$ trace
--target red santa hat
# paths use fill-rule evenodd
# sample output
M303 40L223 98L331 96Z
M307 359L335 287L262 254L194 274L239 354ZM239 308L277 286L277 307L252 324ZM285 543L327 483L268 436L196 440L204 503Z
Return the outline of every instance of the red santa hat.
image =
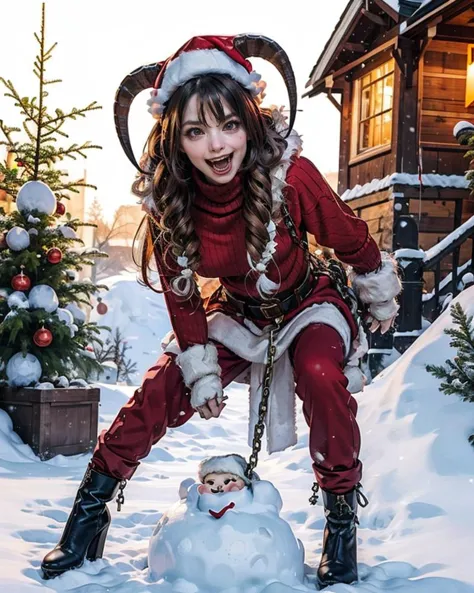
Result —
M146 174L136 161L130 142L128 123L128 118L131 105L136 96L142 91L151 88L150 110L155 117L160 117L166 103L176 89L192 78L209 73L218 73L230 75L255 96L262 92L265 83L261 81L260 75L253 71L248 58L253 57L263 58L275 66L283 78L287 88L289 97L290 116L284 137L290 136L296 115L297 95L295 76L288 56L278 43L262 35L242 34L235 36L204 36L192 38L174 54L164 61L146 65L136 69L124 78L116 93L114 108L115 125L121 145L130 161L141 173Z
M251 482L246 475L247 462L246 462L245 458L237 454L229 454L227 455L215 456L209 457L200 462L198 470L198 475L199 479L203 484L207 475L214 473L229 473L239 477L249 486ZM257 474L253 471L253 479L259 479Z
M166 103L177 89L188 81L200 75L215 73L228 75L250 91L255 98L266 88L265 82L261 80L261 75L254 71L251 64L234 46L234 36L199 36L191 39L165 61L157 76L150 98L147 103L150 107L149 112L157 119L161 117Z

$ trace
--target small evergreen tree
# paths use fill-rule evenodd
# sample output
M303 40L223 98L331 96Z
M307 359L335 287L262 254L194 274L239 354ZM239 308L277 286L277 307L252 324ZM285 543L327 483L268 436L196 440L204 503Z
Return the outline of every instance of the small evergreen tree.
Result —
M453 361L446 359L446 366L427 365L426 369L435 376L443 381L440 386L441 391L448 395L456 395L460 396L462 400L474 403L474 337L473 316L467 316L459 303L457 303L451 307L451 316L456 327L445 329L444 332L451 337L450 346L457 348L458 352ZM474 433L469 437L469 441L474 447Z
M116 327L115 332L111 332L103 344L99 344L94 347L95 356L98 361L102 363L107 362L114 362L117 368L117 380L129 382L131 373L137 372L137 364L130 359L126 353L132 348L127 343L120 330Z
M101 148L88 142L63 147L58 143L68 137L63 128L67 121L84 117L86 113L102 108L93 102L84 108L65 111L58 108L52 113L46 108L47 86L62 81L46 79L46 64L50 59L56 43L47 50L45 40L45 6L43 2L40 35L34 34L40 48L32 69L40 84L37 98L21 95L10 80L0 79L7 91L5 95L13 100L22 117L22 128L8 126L0 120L0 145L6 148L7 156L4 162L0 162L0 189L15 198L23 191L23 200L17 203L18 209L7 214L0 208L0 380L17 386L35 384L36 380L62 376L68 379L80 376L86 378L94 371L101 370L101 365L84 351L85 347L99 341L100 327L86 321L86 315L77 305L90 306L92 295L107 286L96 286L90 281L75 281L77 271L95 264L92 258L106 255L95 249L84 249L84 244L75 232L82 226L95 226L83 222L67 213L63 201L69 199L69 192L78 193L83 186L93 187L82 180L68 181L67 176L57 165L66 158L85 157L88 150ZM12 382L11 377L16 366L16 377L33 369L31 381ZM14 365L13 357L18 361L29 360L32 365ZM19 140L14 139L14 134L24 132ZM57 220L62 216L62 225Z

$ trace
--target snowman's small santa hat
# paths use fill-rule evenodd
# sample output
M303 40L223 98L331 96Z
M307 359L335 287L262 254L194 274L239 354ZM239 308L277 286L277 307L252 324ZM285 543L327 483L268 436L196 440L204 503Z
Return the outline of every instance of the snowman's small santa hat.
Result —
M209 457L200 462L198 470L198 476L202 484L207 476L212 473L230 473L239 477L248 485L252 484L245 474L245 472L247 465L245 458L237 454L230 454L226 455ZM259 479L257 475L253 472L254 479Z

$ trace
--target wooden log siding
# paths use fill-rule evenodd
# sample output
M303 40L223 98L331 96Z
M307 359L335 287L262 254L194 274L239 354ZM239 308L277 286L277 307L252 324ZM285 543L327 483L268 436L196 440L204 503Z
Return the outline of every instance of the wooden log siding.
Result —
M425 172L434 172L444 174L463 174L466 166L452 132L454 125L464 119L471 120L474 116L474 107L468 108L464 107L466 79L467 43L439 41L435 39L431 43L424 56L422 67L422 103L420 138L422 147L429 149L435 149L435 154L426 154L426 150L423 151L423 163ZM455 151L449 151L449 146L456 147ZM438 145L438 150L432 145Z

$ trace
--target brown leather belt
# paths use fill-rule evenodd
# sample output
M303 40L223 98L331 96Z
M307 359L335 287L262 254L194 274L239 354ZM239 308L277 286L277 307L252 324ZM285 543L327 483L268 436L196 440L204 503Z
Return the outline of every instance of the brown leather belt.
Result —
M223 292L227 301L240 313L249 319L266 320L273 320L288 313L298 307L301 303L312 291L315 285L315 279L308 267L305 277L301 284L296 289L281 293L278 298L272 298L261 302L261 304L253 304L249 301L245 301L238 299L230 293L223 287Z

